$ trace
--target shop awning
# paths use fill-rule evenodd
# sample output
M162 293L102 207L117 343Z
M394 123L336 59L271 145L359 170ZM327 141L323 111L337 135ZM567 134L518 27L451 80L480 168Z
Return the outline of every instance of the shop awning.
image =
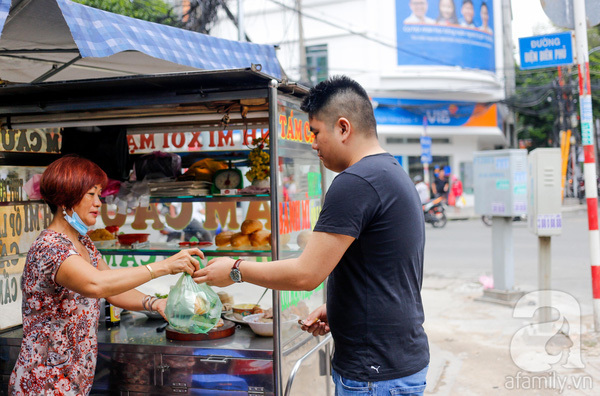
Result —
M281 70L273 46L227 40L168 26L140 20L99 10L66 0L11 0L0 0L0 80L23 83L49 81L77 80L139 74L153 74L200 70L218 70L248 68L257 64L262 72L277 78L281 78Z

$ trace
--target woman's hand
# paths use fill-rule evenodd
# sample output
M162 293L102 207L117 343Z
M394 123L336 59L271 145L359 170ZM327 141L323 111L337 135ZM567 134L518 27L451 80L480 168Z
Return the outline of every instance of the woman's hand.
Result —
M154 302L154 304L152 304L152 308L161 315L164 319L168 321L168 320L165 314L165 311L168 299L164 298L165 299L159 299Z
M328 324L326 306L324 303L322 306L321 306L311 313L308 316L305 320L301 322L301 329L310 333L316 336L324 335L330 332L330 329Z
M200 268L199 261L192 256L198 256L203 259L205 257L203 252L197 248L193 248L189 249L183 250L172 256L162 261L167 270L167 274L177 274L183 272L185 272L191 275Z
M210 260L206 267L196 271L191 275L196 283L206 283L211 286L225 287L234 283L230 277L230 272L235 260L225 257L221 257Z

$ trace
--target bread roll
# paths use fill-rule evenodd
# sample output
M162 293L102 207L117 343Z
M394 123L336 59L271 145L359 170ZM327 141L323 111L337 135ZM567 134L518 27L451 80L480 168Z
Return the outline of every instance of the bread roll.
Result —
M279 242L281 246L286 245L290 242L291 236L289 233L287 234L280 234L279 237Z
M249 235L244 234L240 233L236 233L231 236L231 244L233 247L237 247L248 246L250 245Z
M229 231L224 231L218 234L217 234L215 238L215 242L216 246L220 247L229 246L231 243L231 238L234 233L235 232Z
M270 232L266 230L260 230L250 234L249 238L252 246L257 247L261 246L270 245L271 241L270 242L271 236L271 232Z
M252 234L252 233L263 229L263 223L258 220L248 219L243 222L241 226L241 233L247 235Z
M229 304L233 305L234 301L234 299L232 295L228 293L223 291L218 291L217 294L222 304Z
M299 233L297 237L297 243L301 249L304 249L313 231L309 230L304 230Z

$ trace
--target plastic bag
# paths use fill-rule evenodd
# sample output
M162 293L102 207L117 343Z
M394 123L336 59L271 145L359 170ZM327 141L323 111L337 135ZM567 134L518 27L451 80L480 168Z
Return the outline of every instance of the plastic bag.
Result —
M184 273L169 293L165 314L171 326L176 330L183 333L191 333L195 334L208 332L216 325L219 320L221 315L222 305L218 295L207 284L196 284L188 273Z

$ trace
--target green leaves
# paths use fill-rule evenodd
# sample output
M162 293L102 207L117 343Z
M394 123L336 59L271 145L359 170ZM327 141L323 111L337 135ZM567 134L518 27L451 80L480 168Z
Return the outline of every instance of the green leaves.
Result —
M161 0L73 0L79 3L95 8L110 12L135 18L152 22L173 26L180 26L181 23L170 5Z

